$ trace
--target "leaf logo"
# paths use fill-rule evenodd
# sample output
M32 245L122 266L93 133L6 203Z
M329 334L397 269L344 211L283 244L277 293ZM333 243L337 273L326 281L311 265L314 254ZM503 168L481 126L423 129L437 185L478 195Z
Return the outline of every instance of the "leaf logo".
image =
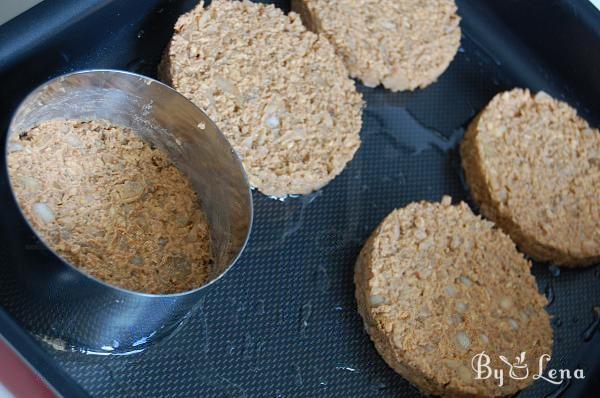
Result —
M526 353L525 352L521 352L520 356L515 357L516 361L516 365L523 365L525 362L525 357Z
M521 380L526 379L529 375L529 371L527 363L525 361L525 357L526 353L521 351L520 355L515 357L515 363L511 363L505 356L500 355L499 357L509 368L509 374L511 378L517 380Z

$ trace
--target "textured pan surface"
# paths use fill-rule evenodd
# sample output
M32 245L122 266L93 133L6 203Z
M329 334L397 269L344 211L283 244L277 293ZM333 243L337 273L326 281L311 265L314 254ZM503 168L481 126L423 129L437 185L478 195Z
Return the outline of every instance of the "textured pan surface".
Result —
M363 329L354 298L353 265L365 239L389 211L415 200L439 200L444 193L472 203L462 180L457 145L469 120L497 93L517 85L544 88L560 98L562 94L596 127L598 115L583 106L564 84L544 69L534 73L539 66L519 53L511 54L519 63L507 65L503 59L495 59L482 49L476 30L466 28L457 57L435 85L413 93L392 93L381 88L371 89L358 85L367 102L361 138L364 143L342 174L322 190L308 197L276 201L254 192L255 220L252 238L240 262L187 319L175 335L140 354L123 357L97 357L55 351L44 345L47 355L89 394L103 397L126 396L289 397L418 397L419 392L388 368L376 352ZM600 303L600 270L597 266L579 270L550 271L547 265L536 264L533 269L540 289L554 297L547 311L554 315L555 342L553 367L574 367L578 350L591 347L581 337L594 319L592 308ZM190 7L192 2L163 3L128 28L114 28L114 36L69 67L113 66L152 75L177 14ZM18 287L5 285L0 302L14 318L36 317L35 310L18 306ZM556 390L555 386L540 381L519 396L539 397ZM473 2L459 0L459 13ZM463 15L466 25L474 15ZM115 15L103 9L104 17Z

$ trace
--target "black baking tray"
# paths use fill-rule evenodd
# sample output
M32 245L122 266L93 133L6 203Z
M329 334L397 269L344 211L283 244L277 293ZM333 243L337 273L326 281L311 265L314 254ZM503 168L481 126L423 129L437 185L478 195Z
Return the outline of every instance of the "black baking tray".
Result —
M586 0L457 0L463 32L461 48L448 70L430 87L410 93L397 93L357 86L367 100L361 137L364 143L344 172L320 192L280 202L254 192L255 222L251 240L240 261L171 336L137 355L104 357L57 351L30 335L21 325L37 321L36 309L21 306L19 286L2 274L10 247L0 244L0 333L62 396L259 397L419 397L419 392L389 368L375 351L361 324L353 294L353 265L362 244L379 222L393 209L416 200L439 200L444 193L473 205L463 181L456 145L469 121L498 92L518 86L545 91L570 103L596 128L600 122L600 13ZM193 7L196 1L124 0L47 0L0 28L0 146L3 146L9 118L21 99L33 88L56 75L85 68L119 68L153 76L177 16ZM555 337L552 368L583 368L587 377L560 388L539 380L519 397L591 397L600 394L600 339L593 309L600 305L600 266L577 270L559 269L546 264L534 264L533 271L539 286L552 300L547 310L552 314ZM0 175L0 241L23 220L12 209L5 172ZM40 250L33 237L22 244ZM273 1L288 12L289 1Z

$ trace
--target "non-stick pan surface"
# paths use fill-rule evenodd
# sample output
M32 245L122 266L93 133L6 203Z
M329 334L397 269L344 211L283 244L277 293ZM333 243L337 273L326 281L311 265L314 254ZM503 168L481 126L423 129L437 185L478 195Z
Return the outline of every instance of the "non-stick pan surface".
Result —
M322 190L306 197L276 201L254 192L255 220L252 238L239 263L199 305L173 336L136 355L102 357L59 351L19 335L19 324L37 321L41 314L19 303L20 288L0 271L0 303L11 317L0 317L0 327L51 382L68 395L79 395L78 388L93 396L311 397L412 397L420 394L382 361L365 333L354 302L353 267L360 248L373 229L391 210L416 200L439 200L444 193L473 205L463 181L457 147L468 121L498 92L518 86L544 90L573 104L596 128L600 117L599 106L600 14L585 1L501 1L458 0L464 34L459 54L436 84L412 93L397 93L358 86L366 100L361 148L343 173ZM178 15L193 6L194 1L60 1L40 5L0 29L0 81L3 87L0 110L3 128L18 101L32 88L48 78L72 69L111 67L152 75ZM533 268L540 290L547 293L555 338L552 368L585 368L587 380L573 382L565 389L564 396L586 396L597 389L600 349L599 336L594 334L594 307L600 305L600 268L596 266L578 270L560 269L537 263ZM5 174L0 177L1 222L0 238L21 228L7 189ZM555 392L558 388L541 380L519 396L538 397ZM24 239L22 244L37 248L35 241ZM287 10L286 0L277 4ZM0 252L9 252L11 248L2 246Z

